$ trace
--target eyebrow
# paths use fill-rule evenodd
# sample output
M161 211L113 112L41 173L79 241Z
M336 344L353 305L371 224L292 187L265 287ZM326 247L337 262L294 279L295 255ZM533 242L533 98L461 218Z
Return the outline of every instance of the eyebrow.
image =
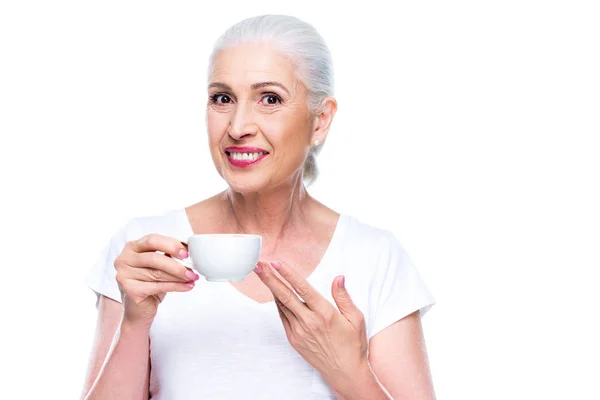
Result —
M254 90L270 86L275 86L280 88L286 92L289 96L290 93L286 87L282 84L278 82L272 81L265 81L267 82L262 82L254 84L250 87Z
M289 95L290 93L286 87L282 84L278 82L272 81L267 81L263 82L257 83L251 85L251 89L254 90L260 89L265 87L274 86L278 87L285 91ZM232 91L231 87L225 83L217 82L212 82L208 87L208 89L215 88L221 89L223 90Z

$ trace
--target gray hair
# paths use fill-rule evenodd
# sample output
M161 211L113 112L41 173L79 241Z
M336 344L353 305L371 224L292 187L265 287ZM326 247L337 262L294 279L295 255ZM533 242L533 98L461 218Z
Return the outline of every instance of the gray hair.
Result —
M215 59L220 51L230 46L245 43L270 43L298 66L296 73L299 79L308 90L308 106L311 113L318 114L323 110L323 101L326 97L333 96L334 86L332 57L324 40L313 26L295 17L283 15L262 15L243 20L232 26L219 38L215 44L209 60L209 77L212 73ZM306 184L310 185L318 176L316 157L321 150L324 142L316 146L312 146L303 166L303 178Z

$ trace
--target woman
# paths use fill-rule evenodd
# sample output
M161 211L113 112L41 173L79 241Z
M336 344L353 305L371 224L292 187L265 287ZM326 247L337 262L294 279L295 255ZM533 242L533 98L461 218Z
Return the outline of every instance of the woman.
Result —
M92 399L328 399L335 395L339 399L433 399L420 317L434 302L401 246L389 232L370 227L347 215L340 215L311 197L303 184L316 178L315 157L325 140L336 111L330 54L321 37L310 25L288 16L263 16L244 20L228 30L217 43L210 59L207 116L210 151L216 168L228 185L228 190L191 206L157 217L135 218L116 234L88 278L89 285L98 295L99 319L83 398ZM261 259L254 272L238 283L209 283L168 256L186 258L187 249L180 241L195 233L254 233L263 236Z

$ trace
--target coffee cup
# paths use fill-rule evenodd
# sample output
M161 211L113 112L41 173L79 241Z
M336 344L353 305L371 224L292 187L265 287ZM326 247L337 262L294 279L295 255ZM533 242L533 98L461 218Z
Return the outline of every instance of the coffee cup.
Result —
M262 237L258 235L246 234L196 234L181 242L187 243L189 256L186 260L175 259L186 266L195 270L210 282L242 281L257 265L262 250Z

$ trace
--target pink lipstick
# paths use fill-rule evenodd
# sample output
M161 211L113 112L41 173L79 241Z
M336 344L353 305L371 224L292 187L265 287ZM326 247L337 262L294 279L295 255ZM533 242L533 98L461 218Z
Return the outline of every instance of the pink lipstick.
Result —
M225 148L225 152L228 160L233 166L240 168L246 168L255 165L264 159L269 153L263 149L255 147L245 146L233 146Z

